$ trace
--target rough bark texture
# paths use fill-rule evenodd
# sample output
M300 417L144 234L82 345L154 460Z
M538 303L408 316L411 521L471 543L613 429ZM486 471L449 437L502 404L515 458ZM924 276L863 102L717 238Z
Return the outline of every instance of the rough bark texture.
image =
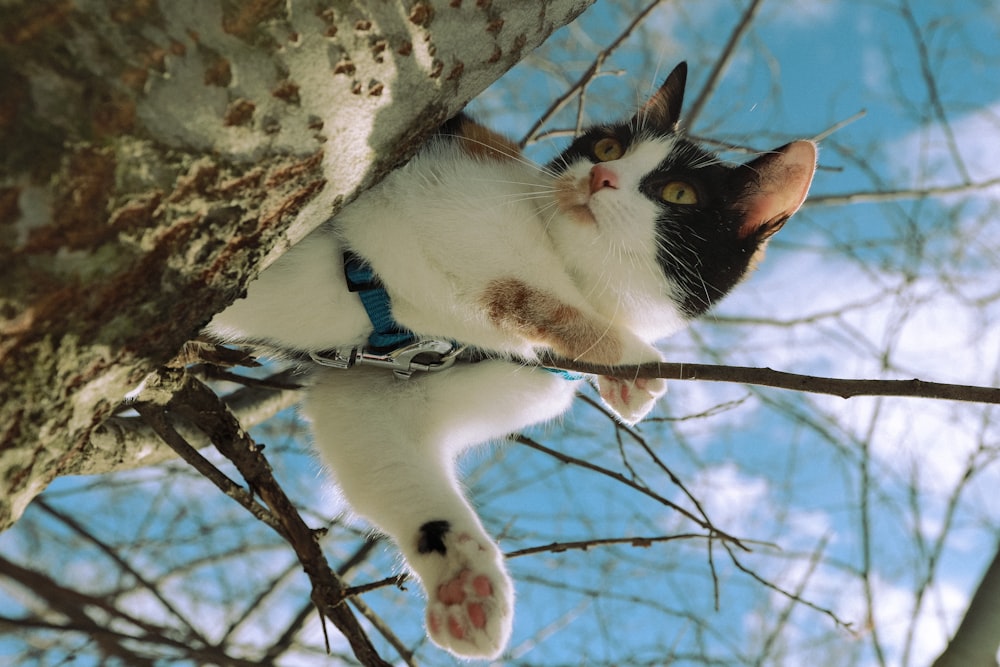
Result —
M23 0L5 3L0 22L0 378L0 529L10 526L31 499L59 474L80 469L78 458L94 432L151 369L166 362L216 312L233 300L261 267L412 153L426 135L592 0L359 2L176 0Z
M1000 548L999 548L973 596L962 622L943 653L937 659L931 667L996 667L998 663L997 657L1000 650L1000 583Z

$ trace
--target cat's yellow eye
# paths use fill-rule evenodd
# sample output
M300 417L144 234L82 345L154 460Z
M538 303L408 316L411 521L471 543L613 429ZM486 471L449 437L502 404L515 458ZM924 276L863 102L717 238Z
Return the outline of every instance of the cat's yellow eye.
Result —
M624 150L621 142L617 139L610 137L605 137L595 142L593 149L594 155L600 162L604 162L618 159L622 157Z
M690 184L683 181L670 181L662 187L661 196L662 200L668 203L685 206L696 205L699 200L697 192Z

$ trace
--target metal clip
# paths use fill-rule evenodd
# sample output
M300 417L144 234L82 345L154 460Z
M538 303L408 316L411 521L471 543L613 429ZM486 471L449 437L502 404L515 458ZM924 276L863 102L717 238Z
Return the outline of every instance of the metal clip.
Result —
M326 351L322 354L315 352L309 352L310 359L315 363L323 366L341 369L350 369L356 362L361 349L357 347L351 347L349 348L337 348L332 350Z
M384 354L373 353L362 349L356 359L356 363L392 369L395 375L402 379L407 379L416 371L433 372L443 370L452 366L465 347L444 340L434 339L423 339Z
M422 339L385 353L374 353L362 347L347 347L317 352L309 352L309 357L314 363L327 367L342 369L349 369L357 364L368 365L391 369L398 378L407 379L416 371L435 372L451 367L466 348L464 345L457 345L449 341L437 339Z

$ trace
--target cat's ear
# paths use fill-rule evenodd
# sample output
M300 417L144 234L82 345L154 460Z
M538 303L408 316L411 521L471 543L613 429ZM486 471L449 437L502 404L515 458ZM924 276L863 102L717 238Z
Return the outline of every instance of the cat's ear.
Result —
M676 131L679 122L687 73L687 62L681 62L673 70L661 86L640 108L634 117L632 123L633 127L642 128L650 127L665 132L671 132Z
M741 193L734 207L743 214L743 222L739 230L739 236L744 239L754 235L764 240L778 231L803 203L808 193L816 167L817 151L816 145L810 141L803 140L793 142L769 152L738 168L736 177L743 183L735 183Z

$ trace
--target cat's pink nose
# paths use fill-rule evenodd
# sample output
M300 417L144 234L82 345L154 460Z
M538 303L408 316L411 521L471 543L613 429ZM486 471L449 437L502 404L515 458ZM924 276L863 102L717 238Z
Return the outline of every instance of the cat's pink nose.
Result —
M589 181L590 189L590 193L592 194L604 188L618 189L618 178L614 171L601 164L596 164L591 168Z

